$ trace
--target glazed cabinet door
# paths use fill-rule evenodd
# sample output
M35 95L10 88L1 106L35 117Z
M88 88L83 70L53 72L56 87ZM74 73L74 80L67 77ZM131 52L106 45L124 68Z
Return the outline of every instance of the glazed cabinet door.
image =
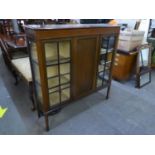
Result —
M77 98L85 95L92 91L93 89L96 71L96 67L97 49L97 37L95 36L90 37L90 36L88 37L83 37L75 38L73 42L72 61L72 88L73 98Z
M114 36L102 36L101 39L101 44L99 58L98 65L97 80L96 87L99 88L106 87L110 85L111 81L111 76L113 61L115 53L115 51L116 37Z
M60 104L69 100L70 100L70 60L71 62L70 53L70 46L71 46L69 38L64 40L57 40L47 41L43 43L44 47L46 64L45 63L46 69L47 82L49 101L49 106L52 107Z
M28 42L30 54L30 60L32 73L33 77L31 78L33 78L33 82L35 95L36 96L35 99L37 102L39 106L39 107L43 104L43 100L42 89L40 73L39 64L39 60L37 52L37 46L35 41L29 40Z

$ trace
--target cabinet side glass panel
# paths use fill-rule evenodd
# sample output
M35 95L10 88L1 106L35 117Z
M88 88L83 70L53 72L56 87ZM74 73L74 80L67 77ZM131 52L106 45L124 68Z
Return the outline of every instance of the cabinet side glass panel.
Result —
M31 59L32 61L32 68L34 76L34 82L33 80L35 87L35 91L37 99L40 103L43 103L42 93L41 89L40 74L38 62L38 58L37 53L36 43L34 42L30 42Z
M114 52L115 38L116 37L110 36L108 37L102 37L100 52L99 61L98 67L97 80L97 87L103 87L107 85L109 81L109 77L111 73L110 72L112 61L112 56Z

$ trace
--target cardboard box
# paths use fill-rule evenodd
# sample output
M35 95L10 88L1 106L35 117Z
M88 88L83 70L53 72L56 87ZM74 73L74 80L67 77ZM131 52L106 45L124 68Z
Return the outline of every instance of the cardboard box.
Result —
M143 41L144 33L145 33L144 31L130 30L131 31L127 30L125 31L121 31L120 34L118 44L118 49L121 50L126 51L130 51L134 50L137 46L141 45L142 41Z

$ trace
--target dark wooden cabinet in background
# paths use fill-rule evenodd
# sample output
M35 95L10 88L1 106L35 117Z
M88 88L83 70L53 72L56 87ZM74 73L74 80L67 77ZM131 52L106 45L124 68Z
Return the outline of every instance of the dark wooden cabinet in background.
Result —
M108 98L110 89L111 81L111 71L113 66L113 62L117 45L117 42L120 28L117 26L110 26L102 24L79 24L75 25L46 25L42 26L36 25L30 25L26 26L26 30L28 45L30 52L30 59L32 71L33 78L33 82L35 93L35 102L37 106L39 116L45 116L46 129L50 128L49 127L48 122L48 116L52 113L70 102L80 98L98 90L103 88L107 88L107 93L106 97ZM108 55L109 51L111 54L110 60Z

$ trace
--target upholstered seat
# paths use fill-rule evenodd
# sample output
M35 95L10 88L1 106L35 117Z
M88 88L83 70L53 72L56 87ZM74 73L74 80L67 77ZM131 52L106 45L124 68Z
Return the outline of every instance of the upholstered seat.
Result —
M11 60L13 65L20 74L29 82L33 81L32 80L32 75L30 65L29 57L27 57L23 58L15 59Z

